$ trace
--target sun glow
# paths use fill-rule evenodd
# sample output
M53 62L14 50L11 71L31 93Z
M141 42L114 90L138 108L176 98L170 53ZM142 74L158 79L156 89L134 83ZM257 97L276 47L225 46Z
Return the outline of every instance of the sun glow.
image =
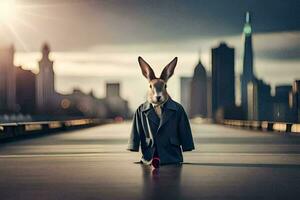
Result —
M61 18L57 17L49 16L42 11L49 8L58 7L63 3L55 3L57 4L50 3L46 4L42 1L33 3L33 1L11 0L0 0L0 35L8 35L7 40L1 36L0 41L0 48L3 43L2 41L13 43L18 46L22 48L22 50L29 51L29 49L24 39L23 35L23 31L28 31L29 28L32 33L30 34L37 34L40 36L41 34L38 29L32 22L32 19L38 20L42 20L46 25L45 20L49 21L50 20L55 20L55 22L60 22ZM8 37L12 35L12 39ZM47 38L47 36L43 36L43 38Z
M0 22L4 23L8 23L15 17L17 12L15 11L17 10L16 1L14 0L1 0L0 3Z

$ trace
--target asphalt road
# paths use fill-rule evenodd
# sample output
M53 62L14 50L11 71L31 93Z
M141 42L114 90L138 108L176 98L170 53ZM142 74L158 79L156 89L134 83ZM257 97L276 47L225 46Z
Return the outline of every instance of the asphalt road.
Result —
M192 124L194 138L197 150L184 154L185 163L180 166L164 166L157 170L135 163L140 158L140 154L126 151L126 144L130 129L130 123L106 125L64 133L13 142L0 145L0 199L40 199L44 200L51 199L79 199L130 200L153 199L159 200L168 199L231 199L300 199L300 137L290 136L284 136L277 134L235 129L216 125L204 124Z

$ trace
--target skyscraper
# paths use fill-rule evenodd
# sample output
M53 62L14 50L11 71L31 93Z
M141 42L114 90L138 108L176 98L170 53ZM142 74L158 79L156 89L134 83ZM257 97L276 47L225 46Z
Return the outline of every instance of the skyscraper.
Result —
M190 99L191 103L190 104L190 116L192 117L196 116L207 117L207 76L206 71L200 60L199 61L194 70L194 73L191 84L191 95Z
M105 102L109 112L107 114L109 118L121 117L126 118L130 115L128 104L128 101L125 100L121 97L120 92L121 84L117 82L115 83L106 83L106 93Z
M106 97L120 97L120 83L106 83Z
M20 67L16 67L16 101L18 106L18 112L20 112L24 114L33 114L35 111L36 107L35 103L36 99L35 100L36 88L36 78L35 74L28 70L25 70Z
M211 76L207 74L207 118L212 118L212 78Z
M16 108L16 75L14 63L14 56L15 50L13 45L12 44L9 48L5 48L0 50L0 111L5 112L14 112Z
M191 84L192 78L190 77L180 77L180 100L181 104L185 110L188 115L189 117L190 115L190 110L191 88Z
M253 80L248 82L247 89L247 94L248 100L247 98L248 104L247 102L248 107L247 118L249 120L267 120L271 121L273 116L272 115L272 104L271 89L270 85L269 85L262 80L257 79L253 79Z
M221 43L217 48L212 48L212 113L214 118L216 118L216 112L219 110L232 109L235 105L235 90L234 67L234 48L228 47L225 43Z
M36 83L36 95L37 107L39 112L43 112L47 110L51 109L52 103L52 99L55 94L54 83L54 79L53 62L49 58L50 49L48 45L49 44L44 44L42 48L42 58L39 62L39 72L36 77L37 78Z
M292 107L294 115L294 121L299 122L300 122L300 80L295 80L292 87L292 91L290 99L290 106Z
M251 17L249 12L247 12L246 15L246 20L244 25L243 34L244 44L243 63L243 73L241 77L241 99L242 107L245 113L247 113L248 106L247 103L248 99L247 94L247 87L248 83L253 81L255 78L253 70L253 57L252 38L252 34Z
M290 100L292 92L292 85L277 85L275 88L275 95L273 98L273 120L276 121L285 121L290 122L295 121L293 110Z

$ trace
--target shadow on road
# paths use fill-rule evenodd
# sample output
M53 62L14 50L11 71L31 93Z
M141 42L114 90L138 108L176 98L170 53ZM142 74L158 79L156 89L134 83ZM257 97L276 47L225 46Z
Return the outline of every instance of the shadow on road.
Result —
M226 167L247 167L264 168L285 168L292 169L290 168L300 169L300 165L294 164L252 164L244 163L246 164L240 163L192 163L186 162L182 164L184 165L188 165L203 166L209 166Z
M142 196L146 199L164 199L167 195L168 199L181 199L181 177L182 165L166 165L158 169L155 169L150 166L148 166L141 164L143 179ZM166 195L166 191L173 191L171 192L167 192L167 194Z

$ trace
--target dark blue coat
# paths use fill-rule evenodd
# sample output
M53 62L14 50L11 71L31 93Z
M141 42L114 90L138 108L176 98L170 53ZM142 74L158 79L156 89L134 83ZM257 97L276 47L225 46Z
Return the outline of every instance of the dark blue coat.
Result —
M139 147L141 144L141 149L144 159L149 161L153 158L154 148L155 145L162 164L178 163L183 162L182 151L190 151L194 149L194 145L189 121L183 107L178 103L169 98L162 108L162 117L160 121L151 103L146 102L138 108L134 115L132 128L128 146L128 150L133 151L139 151Z

